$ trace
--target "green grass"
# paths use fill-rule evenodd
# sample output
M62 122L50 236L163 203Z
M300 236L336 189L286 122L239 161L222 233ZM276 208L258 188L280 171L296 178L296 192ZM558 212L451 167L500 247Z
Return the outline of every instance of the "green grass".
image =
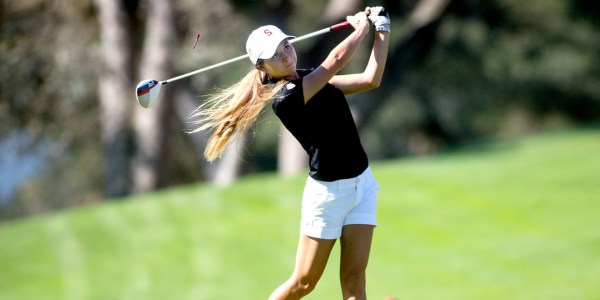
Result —
M375 163L371 168L381 184L379 218L368 273L369 299L380 299L390 294L403 299L600 299L598 284L600 276L600 131L591 129L549 134L473 147L443 155ZM264 299L292 270L298 234L299 206L304 176L286 179L270 174L247 178L226 189L203 184L168 190L145 196L6 223L0 225L0 299ZM337 273L339 256L336 248L321 282L307 299L340 299Z

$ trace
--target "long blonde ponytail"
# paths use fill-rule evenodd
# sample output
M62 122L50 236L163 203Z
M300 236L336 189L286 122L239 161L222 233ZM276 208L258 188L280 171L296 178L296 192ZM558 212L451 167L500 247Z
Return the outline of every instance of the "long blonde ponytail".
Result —
M207 144L204 155L209 162L221 156L228 142L233 136L237 136L244 132L258 117L267 102L272 99L286 82L282 80L275 84L263 84L265 73L257 69L253 69L242 79L237 83L225 89L222 89L209 96L205 103L199 106L192 114L190 118L194 119L192 123L199 126L189 132L192 133L209 129L215 129Z

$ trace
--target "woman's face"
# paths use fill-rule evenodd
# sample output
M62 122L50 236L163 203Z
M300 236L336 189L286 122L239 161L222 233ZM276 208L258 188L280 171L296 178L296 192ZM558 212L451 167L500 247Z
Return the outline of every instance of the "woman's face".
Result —
M297 75L296 69L297 57L296 52L293 46L289 42L287 38L280 43L279 47L272 58L262 60L262 64L260 67L260 69L268 74L272 78L294 79Z

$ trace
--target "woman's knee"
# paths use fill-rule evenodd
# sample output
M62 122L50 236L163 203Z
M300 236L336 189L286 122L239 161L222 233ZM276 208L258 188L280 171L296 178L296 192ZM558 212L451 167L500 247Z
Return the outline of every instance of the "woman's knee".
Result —
M281 299L299 299L307 295L314 290L318 282L319 278L307 276L294 275L285 282L280 289L285 290L280 294L287 295Z
M345 295L361 295L365 293L366 289L366 276L364 272L359 271L353 272L342 273L340 278L341 282L341 288Z
M296 283L296 285L301 293L299 293L303 296L308 294L314 290L319 280L319 277L311 276L299 276L294 279Z

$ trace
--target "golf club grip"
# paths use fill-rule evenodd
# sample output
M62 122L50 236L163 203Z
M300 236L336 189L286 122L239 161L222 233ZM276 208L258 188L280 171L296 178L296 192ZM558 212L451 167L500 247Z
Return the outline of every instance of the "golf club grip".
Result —
M340 23L339 23L332 26L330 28L331 31L337 30L343 28L344 28L350 25L351 24L347 21L345 21Z

